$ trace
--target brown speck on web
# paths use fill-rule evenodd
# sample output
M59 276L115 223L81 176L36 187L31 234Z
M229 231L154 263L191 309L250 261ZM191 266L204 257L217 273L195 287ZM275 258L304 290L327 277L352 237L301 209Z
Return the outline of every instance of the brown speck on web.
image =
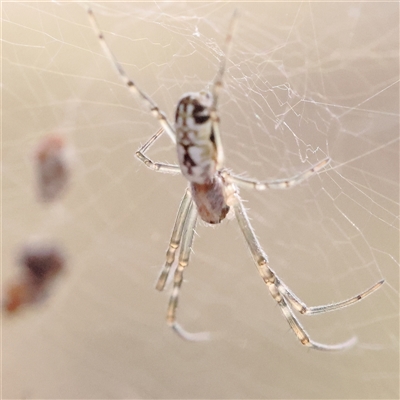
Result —
M34 152L34 159L36 171L37 189L39 200L45 202L51 202L59 198L67 185L69 180L70 170L70 161L69 152L64 138L58 134L51 134L41 139Z
M5 298L3 302L3 307L7 312L12 313L18 310L21 306L34 303L43 298L54 280L65 267L65 257L60 248L54 245L42 244L29 244L24 247L19 258L19 262L21 269L20 274L14 282L5 287Z

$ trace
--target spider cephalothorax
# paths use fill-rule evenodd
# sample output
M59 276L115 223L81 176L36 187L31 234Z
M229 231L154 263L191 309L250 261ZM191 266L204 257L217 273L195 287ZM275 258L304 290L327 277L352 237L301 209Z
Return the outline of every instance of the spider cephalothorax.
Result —
M182 174L191 182L201 184L209 184L213 179L218 167L217 156L218 152L215 140L215 135L213 131L213 123L211 119L212 95L208 92L202 92L198 93L188 93L181 98L176 109L175 120L175 128L178 159Z

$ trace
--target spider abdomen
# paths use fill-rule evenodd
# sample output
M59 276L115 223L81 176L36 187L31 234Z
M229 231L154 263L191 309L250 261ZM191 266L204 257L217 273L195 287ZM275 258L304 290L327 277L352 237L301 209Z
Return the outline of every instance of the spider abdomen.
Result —
M211 182L203 184L193 183L190 184L191 192L192 196L197 208L198 213L202 220L211 224L218 224L225 218L230 208L227 202L225 191L225 187L221 178L217 174Z

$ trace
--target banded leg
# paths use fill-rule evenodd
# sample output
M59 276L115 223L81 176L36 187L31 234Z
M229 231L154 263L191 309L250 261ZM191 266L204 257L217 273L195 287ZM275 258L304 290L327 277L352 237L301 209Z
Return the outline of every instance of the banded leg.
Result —
M165 163L154 162L150 158L145 155L145 153L155 142L162 134L165 129L161 128L141 147L135 154L138 159L142 162L150 169L159 172L174 174L179 174L181 170L179 166Z
M170 272L172 266L175 260L175 254L180 244L184 227L185 227L187 220L189 209L193 204L189 189L187 189L183 197L177 213L176 219L170 241L168 249L166 255L166 261L162 269L156 285L156 290L162 291L164 288Z
M255 189L261 191L268 189L285 189L290 188L297 185L306 180L317 173L327 165L332 160L328 157L313 166L305 171L298 174L290 178L273 180L271 181L260 181L244 178L231 174L224 170L223 174L224 178L231 182L236 184L241 187L249 189Z
M224 159L224 155L220 132L219 127L219 117L217 113L217 105L219 97L220 92L223 86L223 78L226 68L226 62L228 58L232 45L233 34L236 26L238 13L236 8L233 13L223 47L222 49L223 53L218 71L214 79L211 91L213 97L213 101L210 113L210 117L212 122L213 131L215 144L217 152L217 169L222 168Z
M371 287L363 292L352 297L346 300L335 303L325 305L310 307L308 306L295 295L286 285L281 282L278 287L279 292L289 301L293 308L302 314L307 315L314 315L327 312L334 311L347 307L363 299L379 289L384 282L384 280L380 280Z
M344 350L354 345L357 341L356 336L347 341L339 344L329 345L319 343L312 340L294 314L290 304L290 300L285 297L285 293L281 293L279 289L282 285L279 278L269 266L267 257L259 243L252 228L240 198L236 193L235 200L233 205L236 217L249 247L260 274L265 283L268 287L271 295L278 304L289 325L302 345L319 350L331 351L338 350Z
M229 57L230 52L232 47L233 34L237 24L238 13L238 9L235 9L230 21L224 44L222 49L223 53L218 71L214 79L213 85L211 90L213 97L213 103L212 107L215 111L217 108L217 104L220 92L223 86L223 78L226 68L226 62Z
M197 217L197 208L191 200L185 224L184 225L180 247L179 262L174 275L174 281L167 312L167 321L169 326L183 339L191 341L201 341L209 339L209 335L207 332L191 333L184 330L176 321L176 311L178 303L180 289L183 281L183 275L184 269L188 266L191 252L191 248L193 240Z
M176 140L175 133L173 127L164 114L150 97L141 90L129 77L122 66L116 58L105 40L104 36L98 25L97 21L90 6L87 10L90 22L95 32L106 55L115 67L120 78L134 96L139 97L148 108L153 116L157 119L164 130L170 137L175 144Z

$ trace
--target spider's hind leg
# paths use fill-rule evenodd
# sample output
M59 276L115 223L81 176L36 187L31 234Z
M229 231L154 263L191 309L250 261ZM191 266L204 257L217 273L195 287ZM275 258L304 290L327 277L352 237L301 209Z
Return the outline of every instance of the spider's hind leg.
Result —
M168 249L166 255L166 261L162 269L159 277L156 284L156 289L162 291L164 288L169 275L173 264L175 260L175 255L176 251L180 245L183 231L185 227L187 220L189 210L193 203L189 189L187 189L181 201L176 218Z
M278 304L290 327L302 345L318 350L331 351L344 350L353 346L357 341L355 336L344 342L332 345L319 343L312 340L299 321L296 317L291 307L296 300L300 304L304 304L293 295L288 295L289 291L284 291L283 288L286 288L274 271L270 268L267 256L262 249L257 239L239 195L235 195L235 200L233 205L236 218L243 233L259 272L262 278L269 289L271 295Z
M173 328L176 333L183 339L191 341L201 341L209 339L209 332L190 333L184 330L176 321L176 312L180 290L183 280L183 275L184 269L188 266L195 229L197 217L197 210L187 190L179 211L185 212L185 206L186 196L189 196L189 201L188 210L186 210L187 216L183 222L180 221L178 211L178 216L175 228L173 234L178 234L180 229L181 231L179 262L174 274L174 278L173 287L169 302L167 314L167 321L169 326ZM165 285L165 274L163 269L159 280L160 286L164 283ZM172 251L175 253L176 248Z

